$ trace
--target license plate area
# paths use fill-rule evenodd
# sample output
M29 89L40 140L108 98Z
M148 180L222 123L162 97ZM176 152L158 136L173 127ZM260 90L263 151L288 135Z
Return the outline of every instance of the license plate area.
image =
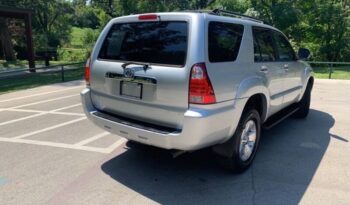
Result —
M142 99L143 84L142 83L132 82L125 81L121 81L120 84L120 95L123 96L124 96L137 99Z

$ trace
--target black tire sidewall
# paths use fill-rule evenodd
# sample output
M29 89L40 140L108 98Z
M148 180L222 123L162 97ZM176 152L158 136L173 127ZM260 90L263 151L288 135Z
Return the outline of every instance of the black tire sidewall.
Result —
M259 113L254 109L246 109L246 110L242 116L240 121L233 136L233 142L232 146L234 146L232 154L229 160L230 160L230 167L233 171L240 172L244 171L244 170L250 166L254 159L259 145L261 132L261 121ZM239 151L241 136L243 130L245 126L245 125L249 120L253 120L256 126L256 141L254 147L253 153L251 155L248 160L244 161L241 160Z

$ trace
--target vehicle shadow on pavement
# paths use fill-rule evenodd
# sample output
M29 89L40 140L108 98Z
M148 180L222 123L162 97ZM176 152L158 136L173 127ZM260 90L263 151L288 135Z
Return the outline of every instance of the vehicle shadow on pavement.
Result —
M288 119L270 130L264 132L257 155L252 167L243 174L235 175L222 168L217 162L216 156L211 153L209 149L186 154L174 159L166 151L154 148L142 146L137 148L132 148L120 155L108 161L102 165L102 170L118 182L146 197L151 200L163 204L232 204L236 203L249 204L295 204L299 203L310 183L328 146L330 139L329 129L335 124L332 115L316 110L311 110L306 120Z

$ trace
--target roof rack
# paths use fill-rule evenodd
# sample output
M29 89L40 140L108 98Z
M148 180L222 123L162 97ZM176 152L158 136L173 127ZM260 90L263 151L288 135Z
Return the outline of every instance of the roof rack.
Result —
M252 21L260 23L264 23L264 21L258 19L247 15L242 14L235 12L225 10L221 9L215 9L208 13L216 15L227 16L239 18Z

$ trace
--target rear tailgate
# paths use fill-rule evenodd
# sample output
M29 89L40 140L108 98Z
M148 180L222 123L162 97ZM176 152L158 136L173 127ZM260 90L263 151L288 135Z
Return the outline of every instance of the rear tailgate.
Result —
M107 112L138 120L174 128L181 128L184 114L188 107L188 87L189 69L187 65L190 23L190 17L186 15L173 17L162 16L156 15L155 19L151 16L148 18L141 18L137 16L128 17L109 24L99 39L93 53L91 68L91 95L93 103L97 109Z

